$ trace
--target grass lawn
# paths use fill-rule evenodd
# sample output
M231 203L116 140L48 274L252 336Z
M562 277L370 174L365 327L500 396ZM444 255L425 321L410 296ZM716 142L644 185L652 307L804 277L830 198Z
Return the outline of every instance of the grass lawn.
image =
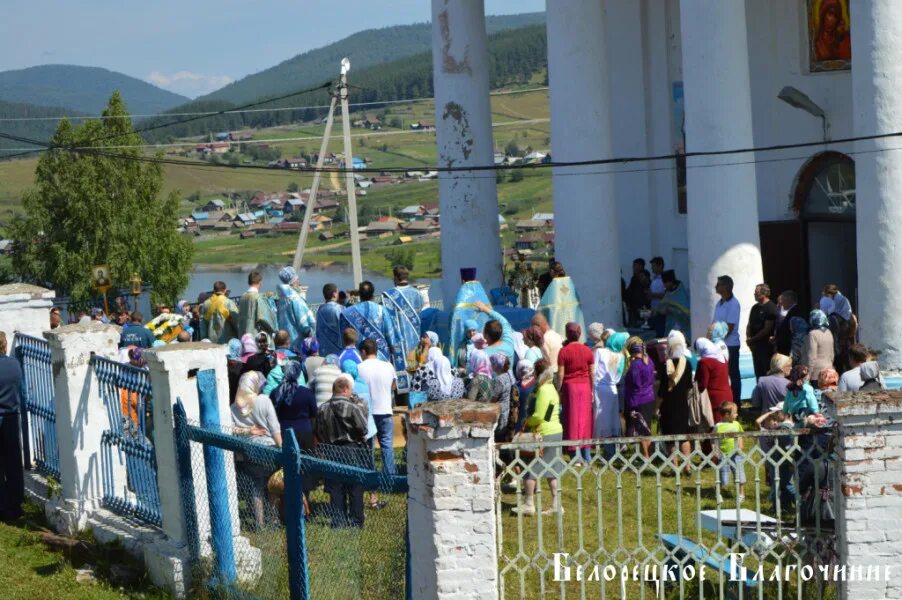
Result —
M25 517L15 526L0 524L0 581L0 596L6 600L108 600L126 598L161 599L170 597L161 591L151 587L145 582L126 590L117 588L104 579L105 564L109 557L102 557L95 566L99 581L92 584L76 582L76 572L72 561L63 554L49 550L40 540L36 531L46 526L40 508L28 504ZM121 556L123 551L113 548L107 554Z

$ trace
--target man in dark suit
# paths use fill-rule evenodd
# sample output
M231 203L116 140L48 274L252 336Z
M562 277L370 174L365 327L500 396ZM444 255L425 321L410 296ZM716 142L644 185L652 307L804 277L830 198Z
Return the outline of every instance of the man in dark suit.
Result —
M799 317L807 320L805 311L798 303L798 294L791 290L783 291L779 298L779 302L782 308L781 313L785 313L778 320L774 336L774 341L777 353L788 356L791 354L792 336L790 325L791 318Z

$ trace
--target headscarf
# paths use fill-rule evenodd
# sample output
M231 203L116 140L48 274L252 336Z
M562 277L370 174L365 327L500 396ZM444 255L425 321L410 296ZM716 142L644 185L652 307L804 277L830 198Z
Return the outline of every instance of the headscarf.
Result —
M792 365L792 359L785 355L777 353L772 356L770 363L770 367L767 375L783 375L786 367Z
M605 347L612 352L608 362L608 369L612 372L617 369L621 377L625 371L626 363L624 352L625 345L629 338L628 332L615 332L609 336Z
M476 335L472 336L471 341L477 350L481 350L487 347L488 343L482 335L477 333Z
M801 391L804 385L808 382L809 372L810 372L808 366L804 365L797 365L792 368L789 377L790 383L787 389L794 392Z
M425 334L428 338L433 346L437 346L440 342L439 337L437 333L433 331L427 331Z
M724 341L729 333L729 328L727 323L722 321L718 321L713 323L712 324L710 330L710 341L716 344L719 342Z
M433 347L428 352L427 360L428 364L435 376L439 384L441 394L446 397L450 396L453 390L454 377L449 359L443 355L439 348Z
M596 345L600 342L605 332L604 324L596 322L592 322L587 329L588 338Z
M334 366L339 367L339 356L335 354L328 354L324 360L324 364L330 365Z
M567 342L577 342L582 334L581 326L575 322L568 322L565 326L565 335Z
M257 333L256 337L254 338L259 352L259 347L265 342L268 348L272 348L273 344L272 340L269 334L262 331Z
M319 352L319 343L315 337L309 337L304 339L302 348L302 352L304 357L310 356Z
M274 406L285 405L290 406L297 390L300 386L298 380L302 371L300 363L292 360L282 366L283 379L270 394L270 398Z
M817 329L824 330L828 328L828 322L827 315L821 309L815 309L810 312L809 317L809 323L812 329Z
M819 301L819 309L825 313L828 317L835 312L835 303L833 299L827 296L822 296Z
M645 344L641 338L637 336L631 336L626 343L629 354L629 359L630 365L636 360L640 359L640 355L644 364L648 364L648 356L646 352Z
M525 360L518 363L516 369L517 379L522 383L535 377L535 371L534 362Z
M479 327L477 321L474 319L466 319L464 322L464 328L466 332L471 330L478 331Z
M668 335L667 339L668 349L668 356L673 359L688 358L692 355L688 350L684 334L678 330L672 330Z
M875 361L869 361L862 364L859 369L861 380L864 382L879 378L879 364Z
M533 325L523 331L524 340L536 347L542 348L544 341L544 336L542 331L538 326Z
M285 284L290 284L297 279L297 275L295 269L290 266L286 266L279 271L278 275L281 282Z
M468 365L468 369L474 376L481 374L492 378L493 372L489 356L484 350L476 348L471 354Z
M508 370L509 366L509 360L506 355L502 352L496 352L490 356L490 362L494 373L502 373Z
M249 334L245 334L241 337L242 353L240 359L245 362L251 356L257 353L258 348L253 336Z
M355 382L363 380L360 379L358 365L356 361L349 359L347 359L340 364L342 372L348 374Z
M133 366L142 367L146 366L146 362L143 356L143 349L139 347L134 347L129 350L129 361Z
M720 348L712 341L706 338L698 338L695 343L695 349L700 358L712 358L724 364L726 361Z
M266 381L262 373L255 371L249 371L240 376L234 404L241 416L246 417L253 411L255 401Z
M834 297L833 300L835 307L833 311L846 321L851 320L852 316L852 308L849 301L841 292L837 292Z
M242 353L243 346L240 340L236 338L231 338L228 343L228 358L232 360L239 360Z
M835 390L838 384L839 376L836 370L828 367L820 371L818 378L818 388L823 391L828 390Z

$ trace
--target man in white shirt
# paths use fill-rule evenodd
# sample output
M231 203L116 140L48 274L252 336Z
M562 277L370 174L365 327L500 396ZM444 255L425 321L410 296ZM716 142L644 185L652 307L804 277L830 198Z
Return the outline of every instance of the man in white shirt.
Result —
M548 356L550 365L553 372L557 373L557 367L558 355L563 345L564 340L561 335L551 328L545 316L540 313L536 313L531 320L531 324L539 328L543 333L543 349L546 356Z
M729 373L734 402L739 406L741 393L741 378L739 366L739 359L740 341L738 329L741 308L738 300L733 294L734 283L731 277L724 275L717 278L715 289L716 293L720 295L721 299L715 306L713 322L721 321L727 323L728 333L724 341L729 351Z
M651 265L652 275L650 285L650 294L651 298L650 305L654 315L649 321L656 331L656 336L660 338L668 335L665 330L666 316L655 312L665 295L666 291L662 276L664 271L664 261L662 257L658 256L651 259Z
M377 430L377 434L383 463L383 472L391 475L395 474L393 443L394 434L393 427L393 408L392 395L397 386L397 376L393 364L378 359L378 348L376 342L369 338L364 340L360 347L363 357L363 361L358 367L358 373L362 381L369 387L372 404L372 411Z

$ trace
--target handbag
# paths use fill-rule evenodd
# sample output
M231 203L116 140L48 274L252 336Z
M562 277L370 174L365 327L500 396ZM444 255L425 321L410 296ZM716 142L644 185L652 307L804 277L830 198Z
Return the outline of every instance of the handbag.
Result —
M693 381L693 386L688 395L689 413L688 425L693 432L705 432L710 431L714 424L714 420L709 395L707 390L699 391L697 383Z

